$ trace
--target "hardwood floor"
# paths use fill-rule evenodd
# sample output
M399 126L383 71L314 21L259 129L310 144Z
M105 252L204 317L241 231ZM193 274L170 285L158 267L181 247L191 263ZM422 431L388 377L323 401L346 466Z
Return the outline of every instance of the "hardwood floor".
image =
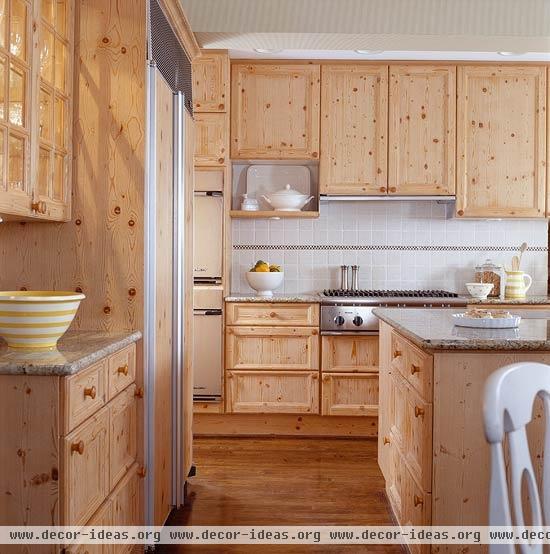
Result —
M198 438L194 444L194 458L198 475L190 480L187 506L171 514L167 525L393 525L385 495L383 479L376 461L377 442L371 439L241 438ZM270 546L260 545L201 546L158 546L156 551L168 554L187 552L232 553L299 553L382 552L390 554L404 552L400 546L384 545L371 545L360 547L353 545Z

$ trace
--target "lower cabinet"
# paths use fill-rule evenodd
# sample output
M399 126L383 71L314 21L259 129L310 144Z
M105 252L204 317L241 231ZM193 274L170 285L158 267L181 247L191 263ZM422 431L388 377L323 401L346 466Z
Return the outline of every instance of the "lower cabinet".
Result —
M319 371L271 371L259 370L257 371L226 371L227 402L226 409L228 413L298 413L319 414Z
M378 373L363 374L357 373L323 373L321 386L322 406L322 415L359 416L378 416Z

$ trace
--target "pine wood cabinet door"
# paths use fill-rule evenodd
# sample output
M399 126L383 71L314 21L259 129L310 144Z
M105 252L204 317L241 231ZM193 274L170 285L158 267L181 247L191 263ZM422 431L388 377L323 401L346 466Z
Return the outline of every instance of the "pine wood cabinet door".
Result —
M378 416L378 373L322 373L322 415L341 416Z
M362 372L377 372L379 361L379 336L362 336L342 335L340 336L322 336L322 370L325 372L345 372L349 373Z
M322 193L338 194L375 195L387 193L387 175L388 65L336 64L322 66L321 105L322 105L321 126L320 188Z
M247 370L319 370L319 337L317 328L298 327L294 328L244 327L226 327L226 369Z
M232 64L231 115L231 157L249 159L319 159L319 113L320 91L320 66L315 64L237 64Z
M391 470L390 455L390 428L393 417L392 411L393 407L393 402L391 396L392 390L390 373L391 341L391 329L386 323L380 322L379 349L379 403L378 426L378 462L386 481Z
M229 59L227 52L218 52L207 50L202 52L200 56L194 59L192 64L193 86L193 105L195 113L208 112L224 112L228 111L229 92L230 82Z
M302 413L315 414L319 413L319 373L315 371L306 372L284 371L226 371L226 378L227 396L226 407L227 413Z
M401 195L455 195L455 138L456 116L456 66L395 65L390 67L389 120L389 193Z
M63 477L60 481L61 485L61 496L63 500L62 513L62 525L85 525L107 496L109 489L109 417L108 408L104 407L97 415L93 416L67 436L62 439Z
M458 68L457 101L457 215L461 217L545 217L546 83L546 67L503 65L498 66L464 66Z
M138 473L138 467L137 464L130 469L111 495L113 526L139 526L143 525L144 518L143 497L143 482ZM134 549L135 545L114 545L113 554L130 554Z
M198 166L221 166L226 163L228 154L228 131L227 118L226 114L210 113L197 113L195 116L195 146L194 163Z

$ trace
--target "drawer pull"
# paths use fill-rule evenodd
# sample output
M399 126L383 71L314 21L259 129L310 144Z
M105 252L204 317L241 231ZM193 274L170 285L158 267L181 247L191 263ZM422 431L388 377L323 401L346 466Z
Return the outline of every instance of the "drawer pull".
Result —
M414 495L413 499L414 507L423 506L424 502L423 499L416 495Z
M417 418L421 416L423 417L425 413L425 410L422 408L418 406L415 406L414 413L415 413L415 417L417 417Z
M124 364L124 365L117 368L117 372L119 375L121 374L127 377L129 368L128 369L128 364Z
M271 318L273 318L277 317L277 313L276 312L272 312L269 314Z
M145 478L147 474L147 470L146 467L143 466L138 469L137 473L140 478Z
M71 453L77 452L80 455L82 455L84 451L84 443L82 440L77 443L75 443L71 444Z
M383 444L385 445L390 444L390 440L389 438L385 436L383 439Z
M143 387L139 387L135 389L134 395L135 397L140 398L140 399L144 397L144 391Z
M394 359L399 357L402 356L402 352L398 350L395 350L393 354L393 357Z
M420 372L420 367L418 365L412 364L411 365L411 375L415 375L415 374Z
M90 397L92 400L96 398L96 387L94 386L88 388L84 388L84 397Z

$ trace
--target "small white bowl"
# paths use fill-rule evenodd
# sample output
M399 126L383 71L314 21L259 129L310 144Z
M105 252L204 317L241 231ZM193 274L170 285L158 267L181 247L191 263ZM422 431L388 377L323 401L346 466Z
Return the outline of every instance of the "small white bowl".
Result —
M269 297L273 296L273 290L279 288L283 282L284 276L284 272L246 272L246 278L249 285L252 289L256 290L256 294L259 296Z
M466 287L471 296L474 298L483 300L487 299L488 294L491 292L494 286L492 283L466 283Z

